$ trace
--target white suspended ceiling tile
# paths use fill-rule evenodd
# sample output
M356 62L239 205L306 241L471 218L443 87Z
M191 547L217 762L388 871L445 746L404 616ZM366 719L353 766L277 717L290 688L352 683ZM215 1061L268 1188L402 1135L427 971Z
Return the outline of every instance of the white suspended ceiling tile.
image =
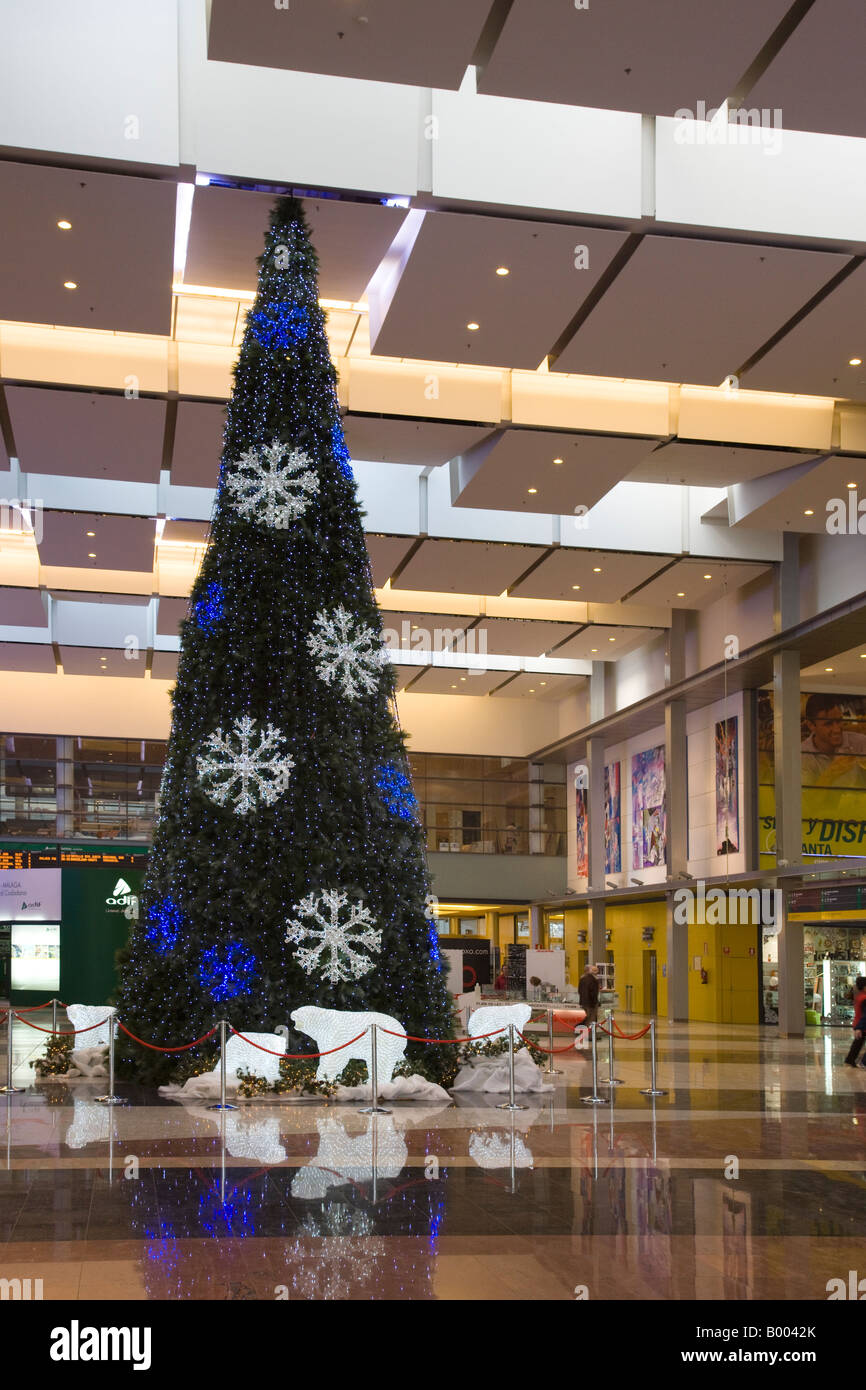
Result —
M511 429L494 434L464 455L455 464L460 491L453 501L459 506L506 509L556 515L573 514L578 507L583 515L619 482L654 446L657 440L610 435L571 435L554 431Z
M680 108L693 107L698 93L712 106L724 102L789 7L786 0L772 0L758 7L746 0L726 4L695 4L690 0L668 0L648 7L642 0L618 0L614 3L576 5L558 0L514 0L492 54L480 75L479 90L494 95L634 112L672 114Z
M9 379L124 391L133 385L141 392L164 393L168 388L168 343L166 339L73 328L67 329L42 325L1 323L0 328L0 346L4 376Z
M501 419L503 383L502 373L498 370L452 365L441 362L397 362L379 358L372 360L350 358L338 363L340 400L350 411L365 414L385 414L474 423L488 421L494 424Z
M210 185L195 187L184 278L186 284L254 291L257 284L257 258L261 256L274 198L273 194ZM369 281L406 217L406 209L337 199L301 199L308 221L312 241L320 260L319 293L322 298L354 302L362 298Z
M649 453L628 476L630 481L664 484L679 484L702 487L723 487L783 469L814 456L787 450L771 450L749 447L686 442L674 440Z
M791 471L737 486L732 490L731 515L733 525L771 530L822 533L828 534L828 522L839 513L851 530L851 507L855 512L860 499L866 498L866 458L834 456L816 464L795 467ZM848 482L856 485L849 489Z
M371 341L376 355L535 369L547 354L625 240L625 233L582 227L442 212L427 212L380 328ZM497 275L497 268L508 268L509 275ZM479 324L478 330L467 329L470 321Z
M565 655L557 646L575 630L575 624L534 620L483 618L474 630L476 649L491 653L527 657L540 657L551 652L556 648L555 656Z
M649 436L659 438L670 434L671 390L665 383L625 382L601 378L570 376L564 373L512 372L511 377L511 422L518 425Z
M866 51L866 11L861 0L815 0L741 104L749 108L779 109L785 126L798 131L820 132L866 138L866 116L862 101L864 68L863 56Z
M489 427L450 424L445 422L350 414L344 417L343 424L346 441L352 456L363 460L439 467L489 434Z
M55 674L57 668L53 650L50 644L0 642L0 669L8 671L19 671Z
M667 563L664 556L563 548L557 548L520 583L513 587L513 596L522 597L560 599L592 603L616 603Z
M47 614L40 591L32 588L19 587L0 587L0 626L22 626L47 628L48 624Z
M154 561L155 519L143 517L111 516L83 513L45 511L43 515L43 535L38 547L41 565L100 572L105 570L151 573Z
M456 668L448 668L427 667L411 686L411 694L435 694L481 696L487 695L508 678L508 673L501 671L469 671Z
M177 653L170 652L154 651L152 660L151 677L155 679L174 681L177 677L178 663L179 658Z
M525 570L544 553L542 547L437 539L427 539L400 573L398 582L400 589L463 593L498 594L511 587Z
M769 571L770 565L755 563L729 563L717 559L707 560L682 559L665 572L651 581L634 595L634 602L669 606L673 608L700 609L718 601L728 595L735 604L737 590Z
M136 657L128 659L124 651L119 651L110 647L61 646L60 651L61 662L65 675L110 676L129 678L144 678L146 667L146 653L140 650Z
M218 478L225 421L225 410L221 405L181 400L178 404L171 463L171 480L174 485L215 488Z
M63 646L93 646L104 643L106 647L119 648L130 653L130 660L147 647L148 627L148 613L145 607L112 602L106 597L104 604L66 599L56 601L53 610L52 639Z
M828 451L832 445L834 421L834 399L805 396L777 395L750 389L712 389L684 385L678 392L678 414L677 433L681 441L723 442L816 451Z
M400 537L376 535L368 533L365 538L372 571L374 587L382 588L415 542L416 537Z
M660 629L641 628L593 623L588 625L555 651L556 658L615 661L659 635Z
M6 392L15 443L22 472L74 477L156 483L161 469L166 410L165 401L148 398L75 391L9 386Z
M490 0L441 0L432 8L423 0L365 0L361 9L346 6L343 0L296 0L285 8L272 5L249 7L232 0L212 0L207 57L212 61L249 64L384 82L453 89L459 86L487 18Z
M676 237L646 236L553 365L553 370L717 386L738 368L847 262L847 257L823 252Z
M750 389L774 391L787 390L831 397L863 400L866 395L866 268L861 264L840 285L818 304L751 368L743 376ZM850 366L851 358L861 358L859 365Z
M16 217L5 220L4 255L0 268L0 302L4 318L22 322L165 335L171 327L171 288L176 192L172 182L48 166L0 163L0 205L16 208ZM70 230L58 229L60 219L71 222ZM72 290L63 287L68 280L78 287Z

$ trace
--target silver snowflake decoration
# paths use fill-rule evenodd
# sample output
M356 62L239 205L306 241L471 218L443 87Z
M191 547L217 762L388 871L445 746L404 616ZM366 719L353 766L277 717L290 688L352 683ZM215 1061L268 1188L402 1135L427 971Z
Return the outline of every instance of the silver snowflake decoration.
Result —
M347 916L342 916L348 902L348 895L340 890L323 890L320 897L311 892L295 908L300 918L288 920L285 941L300 946L295 954L299 964L307 974L318 973L330 983L357 979L373 969L375 963L358 948L378 952L381 947L382 932L376 928L368 909L360 902L349 905ZM300 944L308 938L313 944L306 946Z
M294 761L290 755L279 756L278 751L284 740L283 732L269 723L262 730L248 714L235 719L232 729L225 733L219 728L209 736L197 761L198 776L208 796L220 806L231 805L238 815L246 815L256 810L260 802L266 805L272 804L285 792Z
M302 515L319 486L312 459L306 454L277 440L269 444L248 450L240 456L233 470L226 475L224 485L233 498L235 509L246 520L277 529L288 527L290 521Z
M373 627L357 621L349 611L341 605L331 612L320 611L314 621L314 632L307 637L307 645L315 658L319 675L328 685L338 682L347 698L354 700L365 693L373 693L377 688L380 670L388 663L389 658L378 633Z

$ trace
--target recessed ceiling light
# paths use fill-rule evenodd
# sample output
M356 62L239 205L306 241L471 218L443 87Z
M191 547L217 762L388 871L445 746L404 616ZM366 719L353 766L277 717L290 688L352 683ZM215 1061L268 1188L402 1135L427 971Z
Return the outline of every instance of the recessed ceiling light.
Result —
M530 688L528 693L535 693L535 688Z
M63 230L67 230L71 229L72 224L68 220L60 219L56 224L59 229Z
M685 597L685 592L683 591L679 591L676 596L679 597Z
M540 686L544 687L545 685L546 687L547 682L542 681L541 683L540 681Z
M559 465L563 464L563 458L557 457L552 460L555 465Z
M804 515L809 516L815 515L814 514L814 510L812 509L807 509L804 511Z
M74 290L78 288L77 284L78 283L70 280L64 281L64 288L70 290Z
M866 652L860 654L860 659L866 659Z
M576 584L572 586L572 590L575 591L579 591L581 586L577 584Z
M508 267L500 266L496 268L496 274L499 276L505 276L509 275L510 271Z
M848 482L846 485L849 490L851 489L855 489L856 487L856 483L854 482Z
M457 685L456 684L452 684L450 688L455 690L457 689Z
M594 567L593 570L594 573L600 573L601 571L601 567Z
M830 673L832 673L834 669L832 666L829 666L824 668L825 672Z
M467 329L471 331L475 331L479 329L480 325L475 321L471 321L466 324Z
M609 637L609 642L615 642L617 638L613 637Z
M466 677L462 677L461 676L460 681L466 681Z
M88 552L88 558L96 558L96 556L94 552L90 552L89 554Z
M854 357L849 360L849 365L854 366L858 366L862 364L862 359L859 357Z
M529 494L536 494L537 492L537 488L533 487L531 487L527 489L527 490Z
M709 574L704 574L703 576L704 580L711 580L712 576Z
M87 537L93 537L95 536L95 532L91 531L86 532Z
M598 649L594 648L592 650L591 648L591 653L597 653Z

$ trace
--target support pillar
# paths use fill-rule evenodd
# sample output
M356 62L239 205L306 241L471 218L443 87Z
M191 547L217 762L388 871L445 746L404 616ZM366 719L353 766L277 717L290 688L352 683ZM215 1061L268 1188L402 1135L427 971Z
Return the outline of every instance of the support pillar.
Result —
M675 906L673 893L667 893L666 898L666 940L667 956L666 969L667 991L667 1014L669 1021L688 1021L688 923L677 923L674 919Z
M788 1038L804 1037L805 1017L804 957L804 932L803 923L790 921L788 915L788 891L780 890L776 893L777 907L777 920L781 922L781 930L778 936L778 1024L780 1036Z
M540 946L542 931L542 909L540 905L536 904L532 904L530 908L530 941L531 947L535 949Z
M666 818L667 822L666 851L667 877L674 878L685 873L687 865L688 828L687 744L686 721L686 707L684 701L671 701L665 709Z
M590 963L601 963L607 959L606 930L606 908L604 900L600 898L590 899L588 910L588 958Z
M802 860L802 785L799 652L782 650L774 658L774 732L776 863L779 868L799 864ZM803 924L788 921L788 892L783 889L776 894L777 914L781 923L778 942L779 1012L779 1035L785 1037L800 1037L804 1035L805 1011Z

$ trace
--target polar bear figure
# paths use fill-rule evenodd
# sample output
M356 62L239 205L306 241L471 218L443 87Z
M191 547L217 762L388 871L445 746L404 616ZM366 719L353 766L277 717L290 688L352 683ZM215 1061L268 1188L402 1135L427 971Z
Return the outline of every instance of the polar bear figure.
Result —
M473 1012L469 1020L468 1033L471 1038L475 1039L502 1029L495 1037L484 1039L492 1043L508 1040L507 1028L510 1023L515 1027L515 1042L519 1044L517 1033L523 1032L532 1014L532 1007L524 1003L481 1006Z
M391 1082L395 1068L406 1052L405 1028L393 1017L379 1013L367 1013L329 1010L315 1006L303 1006L294 1010L290 1016L296 1028L314 1040L317 1052L330 1054L319 1058L317 1080L336 1080L350 1059L365 1061L371 1076L371 1025L377 1025L377 1066L379 1084ZM346 1048L351 1039L358 1039Z

